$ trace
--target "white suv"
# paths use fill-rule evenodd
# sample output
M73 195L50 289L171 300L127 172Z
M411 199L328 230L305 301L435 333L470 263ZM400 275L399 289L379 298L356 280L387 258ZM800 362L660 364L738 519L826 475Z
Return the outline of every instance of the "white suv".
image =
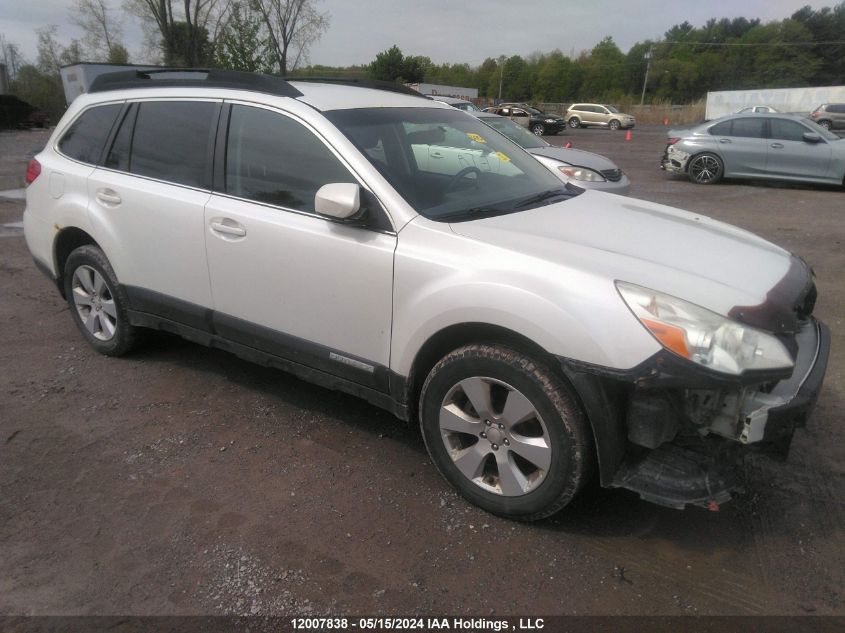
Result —
M522 149L470 115L409 92L223 72L182 71L105 74L69 108L43 151L29 164L25 233L37 266L57 283L82 334L95 349L111 356L129 352L141 327L162 329L361 397L405 420L417 421L437 469L468 499L491 512L525 520L547 516L568 504L595 468L603 485L631 488L644 498L674 507L720 504L736 484L732 467L747 445L784 447L811 410L825 374L829 331L811 316L816 293L810 269L801 259L745 231L696 215L637 200L567 186ZM455 143L467 151L446 151Z

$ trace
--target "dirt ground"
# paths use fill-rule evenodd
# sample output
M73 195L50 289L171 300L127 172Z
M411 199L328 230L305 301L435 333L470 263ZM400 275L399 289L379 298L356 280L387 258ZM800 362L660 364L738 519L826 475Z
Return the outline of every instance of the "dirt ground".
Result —
M629 143L622 132L576 130L550 140L609 155L632 177L632 196L685 208L745 227L807 258L819 276L817 315L831 326L834 346L823 393L808 428L798 432L786 464L755 457L746 468L746 492L717 512L669 510L646 503L627 491L591 490L559 516L530 526L498 519L467 504L440 478L429 461L417 430L366 403L167 335L151 335L141 349L123 360L101 357L85 346L55 288L34 267L18 227L24 202L0 199L0 614L470 614L474 615L599 614L845 614L845 446L841 412L845 389L844 191L735 182L702 188L658 170L666 130L656 127L635 129ZM21 187L27 156L45 143L44 132L0 133L0 188Z

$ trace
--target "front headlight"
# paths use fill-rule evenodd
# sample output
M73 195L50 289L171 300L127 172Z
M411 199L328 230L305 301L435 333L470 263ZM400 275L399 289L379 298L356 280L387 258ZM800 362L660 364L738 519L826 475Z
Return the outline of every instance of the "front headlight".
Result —
M606 180L601 174L593 170L584 167L572 166L567 165L558 167L561 172L568 177L578 181L599 182L605 182Z
M681 299L625 282L617 281L616 286L623 299L640 322L665 348L690 361L720 372L737 375L747 370L767 370L793 367L794 363L787 349L774 335L729 319Z

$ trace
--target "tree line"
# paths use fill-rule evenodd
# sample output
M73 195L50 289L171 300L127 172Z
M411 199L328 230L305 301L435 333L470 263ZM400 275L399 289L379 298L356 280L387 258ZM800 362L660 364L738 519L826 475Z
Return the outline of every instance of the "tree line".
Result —
M428 56L403 54L397 45L379 53L369 65L339 67L308 65L310 51L330 25L330 15L320 10L319 0L177 0L123 0L122 12L109 4L109 0L75 0L68 19L83 35L63 44L54 25L38 29L37 59L24 60L17 45L0 35L0 59L8 68L16 95L46 111L55 120L65 108L58 67L83 60L122 63L136 61L179 67L215 67L276 74L371 78L392 81L441 84L477 88L481 97L518 101L565 103L580 100L623 102L635 101L685 103L696 101L712 90L840 85L845 84L845 2L816 10L807 6L784 19L763 23L757 18L712 19L697 28L686 21L667 30L662 38L637 42L625 54L611 37L605 37L590 50L569 56L558 50L485 59L478 67L463 63L434 64ZM143 50L132 61L123 41L123 15L137 18L145 34Z
M806 6L785 19L763 23L758 19L711 19L699 28L685 22L668 29L662 39L639 41L624 54L611 37L606 37L592 48L573 58L560 51L486 59L476 68L466 64L433 64L428 57L404 56L397 46L379 54L368 68L369 75L377 79L430 83L477 88L480 96L515 101L568 103L575 101L626 102L637 101L644 96L646 102L690 103L702 98L709 91L743 89L845 85L845 1L835 6L816 10Z

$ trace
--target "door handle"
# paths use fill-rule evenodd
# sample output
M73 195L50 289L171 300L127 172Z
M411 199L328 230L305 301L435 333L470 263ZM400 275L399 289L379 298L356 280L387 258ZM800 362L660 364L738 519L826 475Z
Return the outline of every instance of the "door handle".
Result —
M719 139L719 142L725 144L730 144L731 142L731 140L726 138L721 138L723 139Z
M771 147L777 149L781 149L784 147L782 143L773 143L772 142Z
M246 234L246 229L241 225L227 218L217 219L211 221L210 224L211 229L217 233L234 237L244 237Z
M122 200L120 196L116 192L108 188L103 189L98 189L96 193L96 198L103 206L110 207L115 207L121 204Z
M433 152L430 154L432 158L442 158L443 156L441 153L437 152Z

